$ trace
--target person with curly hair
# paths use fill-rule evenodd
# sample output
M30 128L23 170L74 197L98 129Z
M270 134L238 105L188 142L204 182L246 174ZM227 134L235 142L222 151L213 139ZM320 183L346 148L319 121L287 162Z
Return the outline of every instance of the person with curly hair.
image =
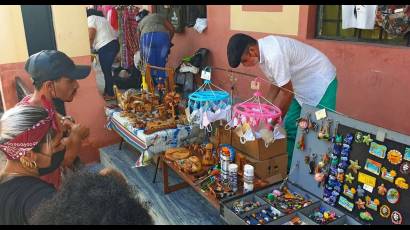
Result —
M104 168L99 174L82 171L73 174L63 182L61 189L53 198L44 202L37 208L29 222L34 225L69 225L73 224L90 225L121 225L125 224L140 225L151 225L153 222L148 210L135 196L132 190L127 184L123 176L118 172L114 170Z

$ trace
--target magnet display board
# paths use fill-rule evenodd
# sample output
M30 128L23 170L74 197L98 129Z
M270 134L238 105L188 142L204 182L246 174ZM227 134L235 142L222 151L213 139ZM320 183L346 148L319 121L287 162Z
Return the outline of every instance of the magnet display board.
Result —
M407 162L404 158L406 148L410 146L410 137L405 135L350 118L345 116L328 111L326 111L327 118L333 121L330 131L330 135L333 135L335 124L338 125L337 132L344 136L348 133L355 135L358 131L365 135L369 134L375 143L385 146L387 150L383 159L369 153L370 144L353 142L351 146L350 160L358 160L360 166L359 173L373 177L376 182L372 192L365 191L365 195L361 199L365 202L365 196L369 196L373 201L376 197L380 203L375 211L368 208L359 211L355 203L358 199L357 192L354 196L354 199L350 199L343 194L343 185L341 195L354 204L354 208L351 213L336 203L336 207L357 220L363 223L378 224L392 224L391 217L386 218L382 218L380 214L380 207L385 204L389 207L391 212L396 211L400 212L403 218L403 224L410 224L410 194L409 190L399 188L394 182L390 182L382 178L380 173L376 176L378 166L385 167L388 171L395 170L397 175L395 178L401 177L405 179L405 184L410 182L409 176L400 172L400 167L402 163ZM311 130L305 137L305 150L301 151L295 145L289 177L289 181L296 184L319 197L322 198L324 187L319 185L314 179L314 174L309 174L309 165L305 164L305 156L316 153L318 163L323 154L330 151L332 146L331 142L317 138L318 133ZM396 188L400 195L399 203L393 204L389 203L386 197L378 194L377 187L383 183L386 189L392 188ZM306 117L310 112L312 121L322 126L322 121L317 121L314 113L320 109L311 106L305 105L302 106L301 117ZM397 165L391 164L388 159L387 154L391 150L398 150L402 155L403 159L401 163ZM359 217L360 211L367 211L372 214L374 220L370 222L364 222ZM351 173L354 177L352 184L348 184L349 188L361 185L363 188L363 183L358 182L358 174ZM369 171L365 169L365 165L368 159L374 170ZM296 138L296 144L302 134L302 130L298 128ZM384 141L380 141L376 140L376 136L379 132L379 136L385 137ZM348 174L352 170L347 170Z

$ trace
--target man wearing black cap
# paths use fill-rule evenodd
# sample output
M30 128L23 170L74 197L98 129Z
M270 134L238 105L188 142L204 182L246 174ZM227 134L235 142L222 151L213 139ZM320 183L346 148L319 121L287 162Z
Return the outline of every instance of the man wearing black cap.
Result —
M245 34L239 33L232 36L229 41L227 48L227 55L229 64L232 68L236 68L241 64L247 67L256 66L259 62L259 66L273 85L280 87L280 89L273 92L273 103L280 108L285 115L285 128L287 132L288 144L287 148L288 156L288 169L291 163L297 129L296 124L296 120L300 117L301 105L305 103L320 108L324 107L334 110L336 102L337 81L336 76L336 69L326 56L318 50L313 47L291 38L271 35L257 40Z
M71 102L73 99L79 87L77 80L86 78L89 74L91 69L90 66L75 65L73 61L68 56L62 52L54 50L44 50L30 56L25 65L25 69L30 75L35 89L33 94L24 98L19 104L24 104L38 106L43 106L43 99L50 101L54 99L58 99L64 102ZM66 151L55 154L61 159L56 159L56 164L59 163L64 166L71 167L78 154L82 142L89 134L89 129L79 124L75 124L73 119L68 116L63 117L60 113L59 116L68 134L66 145ZM42 178L46 181L51 183L58 187L60 183L60 170L55 170L50 168L50 174Z

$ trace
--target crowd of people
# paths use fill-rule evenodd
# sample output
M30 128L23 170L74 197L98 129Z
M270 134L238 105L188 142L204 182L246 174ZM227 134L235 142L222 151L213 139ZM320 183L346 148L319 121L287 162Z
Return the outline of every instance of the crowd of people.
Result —
M39 224L153 224L149 211L136 197L134 191L130 188L125 179L118 171L107 168L94 172L88 167L79 163L78 153L82 142L89 136L89 129L78 123L71 117L62 115L57 112L53 103L53 99L59 99L65 102L72 102L79 87L78 81L88 76L90 72L90 67L77 65L64 53L54 50L45 50L30 56L26 63L25 68L30 75L35 89L33 94L26 97L15 106L4 113L0 120L0 151L7 156L6 164L0 175L0 224L14 225Z

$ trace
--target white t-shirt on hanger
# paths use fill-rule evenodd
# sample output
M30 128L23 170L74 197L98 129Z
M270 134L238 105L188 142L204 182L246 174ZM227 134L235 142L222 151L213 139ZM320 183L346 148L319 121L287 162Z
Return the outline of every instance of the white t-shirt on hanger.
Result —
M315 48L297 40L286 37L276 36L271 35L258 40L260 54L260 67L267 77L274 84L281 87L291 81L295 94L295 98L301 106L305 103L313 106L317 106L324 95L329 85L336 76L336 68L325 55Z
M377 5L342 5L342 29L354 28L363 29L374 29L375 22L376 16ZM356 8L357 18L354 13L354 12L355 6Z

